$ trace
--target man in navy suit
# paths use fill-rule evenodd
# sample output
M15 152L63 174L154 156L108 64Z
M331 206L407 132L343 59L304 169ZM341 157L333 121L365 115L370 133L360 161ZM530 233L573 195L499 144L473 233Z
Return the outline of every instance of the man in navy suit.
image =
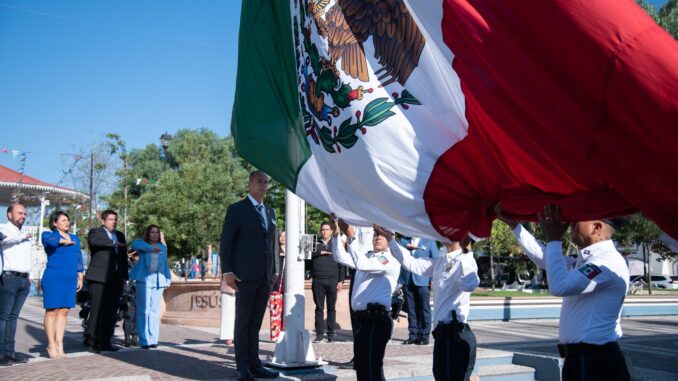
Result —
M402 344L410 344L425 345L429 344L429 337L431 330L430 288L430 278L414 274L402 268L400 273L400 277L398 283L403 285L403 293L405 297L407 306L409 338ZM400 241L401 245L408 249L414 258L439 258L439 253L435 241L430 239L423 239L406 237L402 237Z
M238 380L254 380L254 378L276 378L279 374L264 368L259 357L259 333L269 297L278 267L276 251L278 244L274 210L262 203L268 189L269 177L262 171L255 171L250 174L248 185L249 193L247 197L229 206L226 215L220 241L220 256L224 281L236 291L236 310L234 336L234 341Z

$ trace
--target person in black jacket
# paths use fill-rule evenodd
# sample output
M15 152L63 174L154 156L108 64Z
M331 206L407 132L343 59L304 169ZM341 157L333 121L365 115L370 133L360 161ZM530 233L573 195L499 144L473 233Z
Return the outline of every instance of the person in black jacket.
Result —
M345 267L336 263L332 255L332 245L331 240L332 230L329 222L326 222L321 225L320 238L316 243L316 247L312 254L312 290L315 306L315 326L316 338L313 342L321 342L323 339L325 328L327 328L327 341L330 342L334 341L334 331L336 324L336 310L335 308L338 294L341 290L345 276ZM327 299L327 316L326 325L323 318L325 301Z
M114 332L117 315L116 311L125 281L128 277L128 260L125 234L116 230L117 220L117 214L111 210L105 210L101 216L101 227L90 230L88 237L91 258L85 277L88 282L88 288L91 300L90 314L87 329L87 341L92 352L106 351L118 351L117 347L112 347L111 340Z
M254 380L254 378L277 378L279 373L265 369L259 357L259 341L258 337L271 289L278 272L278 241L274 210L263 204L269 181L268 175L261 171L255 171L250 174L248 185L249 193L247 197L229 206L226 215L220 241L220 250L223 278L227 285L236 291L236 304L234 342L238 380Z

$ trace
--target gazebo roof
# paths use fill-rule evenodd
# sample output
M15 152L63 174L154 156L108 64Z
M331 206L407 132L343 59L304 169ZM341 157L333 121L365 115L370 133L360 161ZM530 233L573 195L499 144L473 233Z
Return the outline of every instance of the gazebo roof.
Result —
M6 205L13 201L19 200L27 206L35 206L40 205L40 197L44 197L52 201L63 204L69 204L76 200L85 200L89 198L86 194L64 187L51 184L27 175L18 172L4 166L0 165L0 204Z

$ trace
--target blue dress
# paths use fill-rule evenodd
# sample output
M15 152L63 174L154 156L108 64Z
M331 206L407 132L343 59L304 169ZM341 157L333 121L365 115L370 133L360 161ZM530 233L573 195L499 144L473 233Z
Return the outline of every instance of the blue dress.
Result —
M45 309L60 308L72 308L75 307L78 272L83 272L83 266L80 242L76 235L69 234L71 240L75 244L68 246L60 245L59 242L62 237L57 231L42 233L42 242L48 258L47 265L42 277L41 284L43 292L43 305Z

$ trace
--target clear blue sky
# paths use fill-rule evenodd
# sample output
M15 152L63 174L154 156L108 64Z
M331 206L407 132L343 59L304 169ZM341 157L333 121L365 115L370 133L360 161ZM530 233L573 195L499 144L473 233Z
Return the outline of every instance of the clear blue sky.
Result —
M58 182L67 165L59 154L81 151L89 144L100 141L107 132L119 133L129 148L139 148L158 141L159 136L166 131L173 133L180 129L206 127L223 136L228 135L235 79L240 0L0 0L0 149L28 151L25 173L49 182ZM0 153L0 164L17 170L21 163L10 154ZM667 0L648 0L655 6Z
M240 0L68 0L0 0L0 149L28 151L25 173L49 182L58 183L65 167L61 154L83 150L88 144L101 141L107 132L119 133L130 149L158 142L159 136L166 131L172 134L180 129L206 127L223 136L228 136L235 81ZM17 170L21 163L10 154L0 153L0 164Z

